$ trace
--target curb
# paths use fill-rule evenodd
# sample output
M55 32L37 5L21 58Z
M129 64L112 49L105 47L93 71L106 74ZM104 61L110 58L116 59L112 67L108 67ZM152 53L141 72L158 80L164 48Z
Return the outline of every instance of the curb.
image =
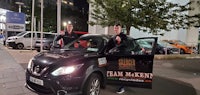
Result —
M160 60L167 59L165 60L170 59L196 59L200 58L200 54L185 54L179 55L181 54L176 54L174 55L156 55L155 54L154 59L159 60Z

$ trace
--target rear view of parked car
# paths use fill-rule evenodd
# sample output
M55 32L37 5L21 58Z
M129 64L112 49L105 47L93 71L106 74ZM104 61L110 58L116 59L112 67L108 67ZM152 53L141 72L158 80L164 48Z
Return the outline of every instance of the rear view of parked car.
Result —
M55 34L44 34L43 37L42 42L43 50L50 50L51 46L52 47L54 40L55 39L57 35ZM36 41L34 46L37 51L40 52L41 42L41 38L40 38L37 40Z
M183 42L179 40L165 40L163 41L167 42L173 46L179 48L180 50L180 54L189 54L193 53L193 52L190 46L187 45Z
M177 48L168 43L163 41L159 41L157 44L156 48L156 52L154 53L159 54L178 54L179 52L179 48Z

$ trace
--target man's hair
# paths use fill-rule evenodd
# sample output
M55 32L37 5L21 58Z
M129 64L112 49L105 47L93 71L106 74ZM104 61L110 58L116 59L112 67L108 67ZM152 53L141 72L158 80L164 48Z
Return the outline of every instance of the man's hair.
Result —
M71 23L66 25L72 25L73 27L73 24Z
M116 26L122 26L120 22L117 22L113 25Z

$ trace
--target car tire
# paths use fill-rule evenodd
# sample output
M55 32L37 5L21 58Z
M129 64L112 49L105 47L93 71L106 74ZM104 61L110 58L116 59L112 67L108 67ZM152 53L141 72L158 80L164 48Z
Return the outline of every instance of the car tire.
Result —
M83 95L100 95L100 88L101 82L101 78L97 73L96 75L95 73L91 75L87 81L83 90Z
M54 43L50 43L49 45L49 49L47 50L50 50L52 48L53 44Z
M38 52L40 52L40 48L35 50Z
M180 54L185 54L185 53L183 49L180 49Z
M165 51L161 50L159 50L159 54L165 54Z
M25 46L21 43L20 43L16 45L17 49L23 49L24 47Z

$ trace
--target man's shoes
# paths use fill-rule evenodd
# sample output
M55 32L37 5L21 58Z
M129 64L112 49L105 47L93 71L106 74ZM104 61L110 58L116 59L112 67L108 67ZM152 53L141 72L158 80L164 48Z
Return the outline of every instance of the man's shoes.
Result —
M119 88L119 90L115 93L120 94L121 94L125 92L125 89L123 88Z

